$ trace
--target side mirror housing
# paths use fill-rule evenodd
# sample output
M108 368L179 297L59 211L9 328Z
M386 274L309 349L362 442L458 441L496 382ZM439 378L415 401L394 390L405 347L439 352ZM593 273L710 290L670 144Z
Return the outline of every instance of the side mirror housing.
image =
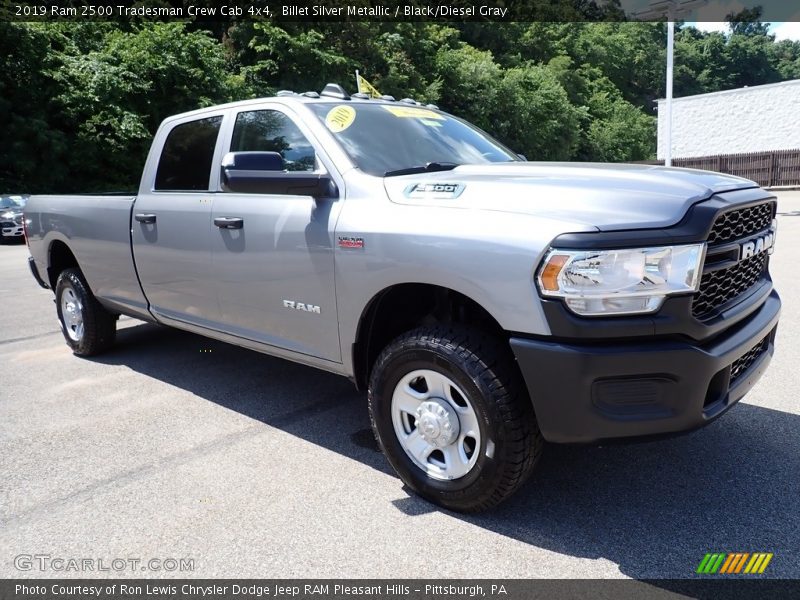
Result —
M283 158L280 153L269 151L250 151L246 152L231 152L225 155L222 162L223 168L227 168L239 171L283 171L285 167Z
M223 157L221 169L221 181L223 190L227 192L240 193L293 195L311 196L317 198L338 196L338 191L335 184L329 175L304 171L286 171L282 156L276 152L230 152Z

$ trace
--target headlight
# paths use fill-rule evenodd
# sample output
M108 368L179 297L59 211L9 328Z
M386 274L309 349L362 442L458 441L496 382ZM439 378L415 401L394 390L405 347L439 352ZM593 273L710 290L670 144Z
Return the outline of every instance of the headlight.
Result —
M567 306L578 315L610 315L650 313L658 311L667 295L696 292L699 285L705 252L705 243L690 245L591 251L581 251L550 249L538 273L538 285L542 296L563 298Z

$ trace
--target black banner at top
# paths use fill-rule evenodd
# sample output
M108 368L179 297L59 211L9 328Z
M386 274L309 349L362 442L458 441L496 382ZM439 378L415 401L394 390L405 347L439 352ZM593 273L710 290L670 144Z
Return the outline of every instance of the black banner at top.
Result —
M476 0L105 0L83 1L79 0L33 1L2 0L0 19L8 21L103 21L166 21L175 20L216 22L234 20L317 21L418 21L439 22L494 21L501 22L524 21L613 21L628 20L655 21L723 21L737 15L742 21L757 17L766 22L800 21L800 5L790 0Z

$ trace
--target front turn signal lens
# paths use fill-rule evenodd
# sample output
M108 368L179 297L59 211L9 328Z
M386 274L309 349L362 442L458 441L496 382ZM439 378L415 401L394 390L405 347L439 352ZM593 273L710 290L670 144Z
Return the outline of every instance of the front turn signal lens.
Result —
M558 277L562 269L571 256L560 254L553 254L548 257L547 262L542 270L540 278L542 289L546 291L558 291L559 287L558 281Z

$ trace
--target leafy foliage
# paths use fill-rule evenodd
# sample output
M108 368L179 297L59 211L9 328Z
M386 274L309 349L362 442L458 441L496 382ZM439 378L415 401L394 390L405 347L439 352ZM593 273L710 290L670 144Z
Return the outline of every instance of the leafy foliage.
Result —
M0 156L0 190L9 192L92 191L117 188L135 189L151 139L161 121L169 115L230 100L270 95L279 89L318 90L333 80L351 88L356 68L383 93L430 102L471 121L532 160L630 161L651 158L655 151L654 100L663 95L666 26L662 23L597 22L475 23L454 24L373 22L305 23L243 21L212 23L0 23L0 116L4 124ZM679 96L800 78L800 42L775 42L757 11L730 16L730 33L705 33L691 27L679 27L676 38L675 94ZM615 4L600 15L595 2L572 3L583 17L616 19Z

